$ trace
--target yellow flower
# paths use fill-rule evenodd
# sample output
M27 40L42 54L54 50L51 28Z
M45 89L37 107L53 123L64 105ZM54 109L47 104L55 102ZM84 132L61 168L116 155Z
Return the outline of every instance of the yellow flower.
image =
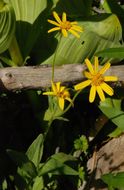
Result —
M110 64L108 61L99 71L98 68L99 63L98 61L98 57L95 57L95 61L94 68L89 60L90 59L85 59L86 64L88 68L89 72L87 71L84 72L85 77L89 79L85 81L78 84L74 86L75 90L80 90L90 85L91 85L91 87L89 97L89 102L93 102L95 98L97 92L102 102L103 101L105 100L105 96L104 93L105 91L108 95L112 96L114 93L113 89L107 84L104 82L112 81L116 81L119 79L115 76L106 76L102 75L110 68Z
M68 31L78 38L81 36L76 32L82 32L82 28L76 24L78 23L76 22L72 22L68 21L66 17L66 13L64 11L62 15L62 21L56 12L54 10L53 15L56 21L50 20L48 18L48 22L56 26L57 27L51 28L53 29L48 30L48 33L59 30L61 30L62 33L64 37L67 37L68 35Z
M61 83L59 82L55 83L51 82L52 84L52 91L48 92L44 92L43 95L49 95L56 96L58 99L59 106L63 111L64 107L64 104L65 100L68 100L72 105L73 103L70 97L70 93L69 92L65 86L61 86Z

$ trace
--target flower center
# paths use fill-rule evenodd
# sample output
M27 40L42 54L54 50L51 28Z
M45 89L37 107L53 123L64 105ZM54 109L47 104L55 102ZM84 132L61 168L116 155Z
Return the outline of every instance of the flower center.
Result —
M57 92L57 96L61 98L66 99L68 96L69 98L69 93L66 91L60 91L62 92Z
M69 30L72 26L71 27L71 22L67 21L63 22L61 22L60 27L62 29L64 29Z
M97 74L93 76L92 81L92 85L99 86L100 86L100 84L104 82L104 77L99 73L97 73Z

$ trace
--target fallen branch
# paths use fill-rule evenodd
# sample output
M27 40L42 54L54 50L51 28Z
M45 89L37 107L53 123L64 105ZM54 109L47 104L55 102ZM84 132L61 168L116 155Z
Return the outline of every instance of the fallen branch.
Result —
M5 90L13 90L32 89L40 89L48 87L51 85L51 81L52 69L50 66L46 65L42 66L34 66L14 67L9 67L0 69L0 88ZM70 65L56 66L55 69L55 78L54 80L55 82L60 81L63 83L74 83L84 80L84 75L83 77L82 72L86 69L85 65L77 64L68 64ZM112 66L106 73L106 75L113 75L118 76L119 80L120 81L115 84L123 86L124 82L124 66L122 65L120 66Z

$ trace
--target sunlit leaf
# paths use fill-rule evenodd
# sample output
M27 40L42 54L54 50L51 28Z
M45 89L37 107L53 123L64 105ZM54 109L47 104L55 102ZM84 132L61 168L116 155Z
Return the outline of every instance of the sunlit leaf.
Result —
M55 175L78 175L78 172L76 170L69 166L65 164L65 162L70 161L75 161L76 159L70 155L67 155L63 153L58 153L50 157L47 162L43 164L39 171L39 177L40 175L44 175L50 173L51 173Z
M121 100L119 100L120 102L119 102L115 104L114 105L114 101L110 98L108 98L103 102L101 102L99 107L102 112L115 124L119 129L120 127L120 130L124 131L124 112L121 110L120 105L121 105ZM108 101L109 100L111 101Z
M43 151L43 136L41 133L33 142L28 149L26 153L27 157L28 155L29 160L33 162L36 167L38 167L42 157Z
M45 23L47 19L46 16L47 15L49 10L49 5L51 8L52 4L52 3L48 2L50 3L48 4L47 0L25 0L8 0L12 5L14 9L16 16L16 32L17 40L19 44L22 54L24 58L25 59L29 54L37 40L44 26L44 21Z
M14 35L15 29L15 16L13 8L10 4L3 3L3 1L0 1L0 53L1 53L8 49L9 46Z
M121 173L117 173L113 174L115 173L111 174L113 173L106 174L101 177L104 182L110 187L117 188L120 190L122 189L120 188L124 189L124 172L119 172Z
M0 56L0 60L1 60L9 66L16 66L14 62L12 60L2 56Z
M60 116L64 113L63 112L60 108L58 104L58 102L57 98L52 96L48 96L48 104L49 106L44 115L44 120L47 121L53 120L56 119L60 119L59 116ZM62 121L62 118L61 119Z
M33 185L32 190L40 190L44 189L44 182L42 177L37 176L34 180L34 184Z
M117 137L122 134L123 130L119 129L121 128L116 128L113 132L108 135L108 136L112 138Z
M124 59L124 48L122 47L120 48L112 48L106 49L102 51L96 53L97 56L105 57L110 58L120 58Z
M60 162L60 161L53 158L52 158L48 160L40 170L39 173L40 176L43 175L50 173L54 174L55 175L78 175L78 172L72 168L67 165Z

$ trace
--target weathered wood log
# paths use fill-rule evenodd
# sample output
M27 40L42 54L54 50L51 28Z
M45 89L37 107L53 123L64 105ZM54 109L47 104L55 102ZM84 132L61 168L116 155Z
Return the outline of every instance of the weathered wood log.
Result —
M102 175L104 174L111 173L124 172L124 135L120 136L111 140L106 144L100 148L100 150L96 152L88 162L88 164L87 164L90 175L89 180L90 178L89 183L86 188L83 189L87 190L107 190L108 188L103 185L99 180Z
M41 89L47 87L49 87L51 85L51 81L52 69L50 66L46 65L42 66L33 66L13 67L9 67L0 69L0 89L13 90L32 89ZM85 65L77 64L70 64L68 65L56 66L55 69L55 78L54 80L55 82L60 81L63 83L67 83L71 82L71 83L84 80L83 72L86 68L86 66ZM121 85L123 85L124 81L124 66L122 65L120 66L111 66L111 67L106 73L106 75L113 75L118 76L120 82L116 84Z

